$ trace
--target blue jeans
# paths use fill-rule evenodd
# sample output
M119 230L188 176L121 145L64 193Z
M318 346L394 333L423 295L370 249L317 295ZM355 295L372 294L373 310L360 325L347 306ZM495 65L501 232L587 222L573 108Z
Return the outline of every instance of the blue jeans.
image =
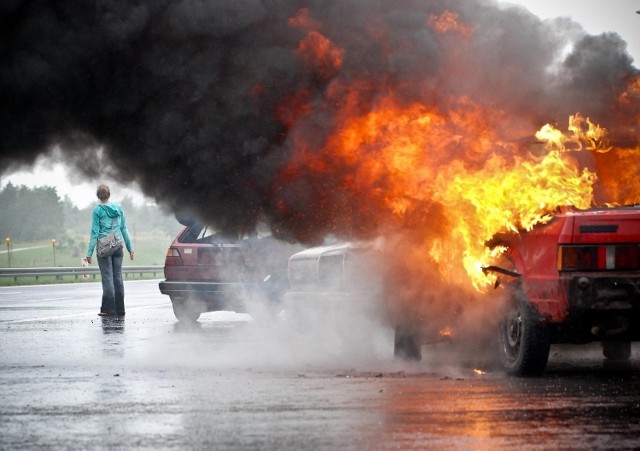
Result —
M97 257L98 263L101 273L103 293L102 298L101 312L110 314L121 315L125 315L124 296L124 286L122 276L122 267L124 252L122 248L112 255L107 257Z

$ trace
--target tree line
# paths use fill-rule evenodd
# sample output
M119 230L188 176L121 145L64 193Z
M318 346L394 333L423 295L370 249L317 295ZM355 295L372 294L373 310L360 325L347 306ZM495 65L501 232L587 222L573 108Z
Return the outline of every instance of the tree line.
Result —
M13 242L22 242L55 239L59 241L70 241L79 235L89 236L94 205L80 209L67 197L61 199L54 187L36 187L32 188L22 185L18 186L8 183L0 192L0 240L10 237ZM130 233L162 232L174 235L182 228L173 215L165 212L155 205L137 205L127 196L120 203L124 211Z

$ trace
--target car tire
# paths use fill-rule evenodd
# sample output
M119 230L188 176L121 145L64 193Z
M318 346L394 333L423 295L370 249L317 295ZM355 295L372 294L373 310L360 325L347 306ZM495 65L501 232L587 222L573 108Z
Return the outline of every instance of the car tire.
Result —
M631 342L603 342L603 354L606 359L611 361L620 362L628 361L631 356Z
M525 300L518 300L508 311L499 325L498 340L498 350L500 362L504 370L511 375L523 377L540 376L544 371L548 360L550 348L550 340L548 332L538 313L530 303Z
M397 358L409 361L420 361L422 357L422 353L420 341L415 333L411 329L403 327L396 327L394 337L394 357Z
M174 314L179 321L188 322L194 322L198 320L201 314L201 310L199 307L199 303L191 301L190 300L177 297L171 297L172 305Z

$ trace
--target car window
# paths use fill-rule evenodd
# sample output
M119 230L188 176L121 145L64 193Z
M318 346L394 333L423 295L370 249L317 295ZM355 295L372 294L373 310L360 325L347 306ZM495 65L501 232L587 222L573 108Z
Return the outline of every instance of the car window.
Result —
M237 237L222 233L215 228L204 224L197 223L188 227L188 229L181 237L179 241L182 243L232 243L237 242Z
M256 232L248 232L241 234L240 240L237 234L221 232L218 228L204 224L198 223L193 223L181 237L179 240L182 243L235 243L239 241L244 241L270 238L270 234L266 233L260 234Z
M217 230L209 226L205 225L199 233L196 241L208 241L215 238L218 234Z
M353 249L345 255L344 269L345 279L356 278L366 278L371 276L373 271L377 268L381 255L379 251L367 249Z
M344 254L340 254L336 255L324 255L320 257L318 265L318 280L321 282L328 282L328 283L341 281L343 277L343 266Z
M381 287L382 281L381 275L382 255L381 251L370 249L353 249L345 255L344 270L344 276L346 287L352 289L356 289L377 290Z
M291 285L311 285L317 282L317 259L296 259L290 261L290 270L289 274Z

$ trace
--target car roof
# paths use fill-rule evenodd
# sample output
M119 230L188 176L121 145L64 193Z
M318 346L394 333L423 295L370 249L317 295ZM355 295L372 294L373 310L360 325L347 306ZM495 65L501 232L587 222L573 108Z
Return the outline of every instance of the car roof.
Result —
M344 254L353 249L373 249L373 245L367 243L342 242L333 244L314 247L301 251L292 255L289 259L316 259L326 255L337 255Z
M586 216L601 215L625 214L625 212L629 212L629 214L637 214L636 212L640 209L640 205L630 205L628 206L598 206L583 210L578 209L571 207L567 207L561 208L559 212L554 216Z

